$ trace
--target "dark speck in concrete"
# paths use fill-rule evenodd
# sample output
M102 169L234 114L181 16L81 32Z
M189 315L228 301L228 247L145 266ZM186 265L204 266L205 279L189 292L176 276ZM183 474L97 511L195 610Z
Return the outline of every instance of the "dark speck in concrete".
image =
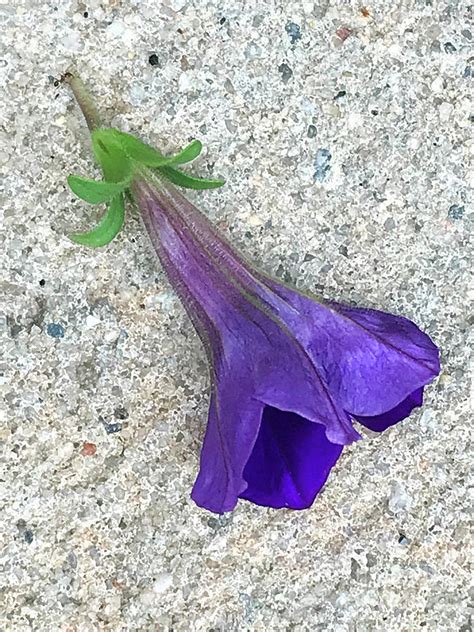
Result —
M474 68L472 67L473 66L467 65L464 70L463 75L464 78L474 78Z
M317 130L315 126L311 124L311 125L308 126L307 134L308 138L313 138L316 136Z
M102 423L107 434L114 434L120 432L122 429L122 423L120 422L108 422L101 417L99 417L99 419Z
M64 327L61 325L57 323L49 323L47 326L47 334L52 337L55 338L63 338L65 333Z
M330 151L327 149L322 148L317 151L314 163L315 170L314 173L314 179L320 182L324 182L328 178L331 167L330 165L331 157L332 157Z
M214 530L218 530L227 527L232 521L232 514L226 515L220 515L216 518L211 516L207 521L208 526Z
M29 544L30 544L33 542L34 536L32 531L28 529L24 531L23 536L25 541Z
M337 100L346 96L346 90L341 90L335 95L334 100Z
M12 338L16 338L22 330L23 328L22 326L18 324L13 322L14 323L10 324L10 334Z
M294 45L297 41L301 39L301 30L299 25L293 22L288 22L285 27L285 29L289 36L292 44Z
M118 406L120 407L115 408L114 413L115 418L122 420L124 420L128 418L129 417L129 413L128 412L123 406Z
M459 220L463 218L465 210L464 206L454 204L452 205L451 205L448 211L448 217L453 220Z
M446 53L451 54L455 53L457 49L456 48L451 42L446 42L444 45L444 49Z
M281 74L283 82L286 83L289 81L293 74L293 72L287 63L283 63L278 66L278 70Z
M120 432L122 429L122 424L118 422L114 423L104 423L104 427L108 435L109 434L114 434Z

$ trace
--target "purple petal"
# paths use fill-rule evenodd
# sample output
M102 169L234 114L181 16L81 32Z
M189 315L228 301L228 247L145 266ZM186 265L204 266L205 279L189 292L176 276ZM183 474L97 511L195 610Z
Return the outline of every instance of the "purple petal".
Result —
M327 440L324 426L309 421L297 415L266 406L264 409L259 433L251 455L246 465L243 476L249 486L239 496L260 505L276 508L285 507L295 509L302 509L310 507L341 453L343 446L334 444Z
M380 311L350 307L336 303L320 303L268 279L269 285L299 312L301 318L306 318L311 324L311 334L306 346L317 368L334 398L350 415L368 417L381 415L395 408L415 391L431 382L438 374L440 369L438 349L427 335L408 319Z
M243 492L247 485L243 477L243 472L251 453L259 431L263 408L261 403L247 399L244 401L239 397L240 393L230 387L227 392L221 390L218 394L212 394L207 426L200 459L200 470L191 494L192 499L200 506L216 513L221 513L232 510L236 505L239 495Z
M258 341L254 338L253 344L249 344L246 348L252 350L250 356L254 385L254 397L265 404L278 409L292 412L317 424L321 424L325 427L328 441L344 445L360 439L360 435L354 430L349 416L335 399L328 386L306 351L299 343L294 333L290 334L271 321L264 326L269 334L269 342L265 345L263 340Z
M438 350L429 337L412 322L405 318L396 316L379 311L353 308L340 305L334 306L333 346L324 361L325 369L331 371L331 376L326 373L329 387L337 396L346 410L352 415L375 416L388 412L405 400L410 394L426 385L434 379L440 370Z
M354 415L354 418L369 429L376 432L381 432L409 416L413 409L413 408L422 406L423 400L423 388L419 388L411 394L397 406L382 415L367 417Z

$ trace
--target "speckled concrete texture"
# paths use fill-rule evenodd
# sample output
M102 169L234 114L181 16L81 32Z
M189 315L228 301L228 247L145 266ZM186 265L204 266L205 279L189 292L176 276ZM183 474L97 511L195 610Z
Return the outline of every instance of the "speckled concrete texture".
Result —
M468 95L474 73L472 7L457 0L375 0L365 5L354 0L283 1L117 0L1 0L1 172L3 309L0 534L0 629L7 631L172 631L468 632L470 415L469 401L469 235L473 221L469 181L474 113ZM228 184L220 191L189 194L223 232L264 269L299 286L344 301L404 314L417 322L442 348L443 373L428 389L424 408L381 436L371 435L346 450L313 508L300 512L266 510L242 501L232 514L219 517L197 508L189 499L206 418L208 380L205 353L150 249L136 214L130 212L124 232L107 248L93 252L69 242L67 232L94 226L99 212L75 199L65 184L68 173L98 174L91 157L87 129L69 91L57 81L72 61L78 66L110 124L135 132L169 152L197 136L206 146L194 169L203 176L225 176Z

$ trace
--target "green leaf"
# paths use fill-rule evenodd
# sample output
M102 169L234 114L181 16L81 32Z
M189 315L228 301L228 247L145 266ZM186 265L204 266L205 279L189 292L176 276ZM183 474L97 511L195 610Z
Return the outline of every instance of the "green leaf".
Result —
M168 166L159 167L159 172L167 179L174 184L186 188L200 190L217 188L222 186L225 184L225 180L219 179L214 180L201 178L190 176L178 170Z
M103 129L95 130L92 134L92 141L94 153L97 161L101 167L106 181L111 182L120 182L132 177L132 167L130 159L118 142L116 129L109 129Z
M183 164L191 161L198 157L202 150L202 143L198 140L195 139L189 143L186 147L177 154L171 157L170 158L170 164Z
M114 183L116 182L99 181L91 179L83 178L79 176L69 175L67 179L69 185L72 191L81 199L92 204L99 204L108 201L129 186L130 180Z
M97 227L90 232L71 234L70 239L77 243L95 248L103 246L111 242L121 229L123 225L125 213L123 195L119 194L112 199L104 216Z

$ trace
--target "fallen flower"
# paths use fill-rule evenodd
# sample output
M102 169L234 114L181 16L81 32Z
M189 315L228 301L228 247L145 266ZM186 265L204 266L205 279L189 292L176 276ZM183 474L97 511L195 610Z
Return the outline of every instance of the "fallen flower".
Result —
M354 420L378 433L408 416L414 407L422 405L423 389L439 372L438 350L429 337L408 319L379 311L352 307L303 294L257 270L222 237L204 216L172 184L194 188L210 188L224 183L217 180L204 180L186 175L175 167L197 156L201 147L196 140L176 156L166 157L134 137L100 125L96 112L77 76L69 74L68 79L90 127L95 154L106 178L101 182L70 176L69 182L74 192L91 203L109 202L109 212L96 230L73 237L76 241L94 246L105 245L117 234L123 223L125 194L132 197L140 211L145 226L167 276L180 297L207 351L211 375L210 409L197 478L191 496L197 504L214 512L232 511L240 497L269 507L309 508L344 447L361 437L352 424Z

